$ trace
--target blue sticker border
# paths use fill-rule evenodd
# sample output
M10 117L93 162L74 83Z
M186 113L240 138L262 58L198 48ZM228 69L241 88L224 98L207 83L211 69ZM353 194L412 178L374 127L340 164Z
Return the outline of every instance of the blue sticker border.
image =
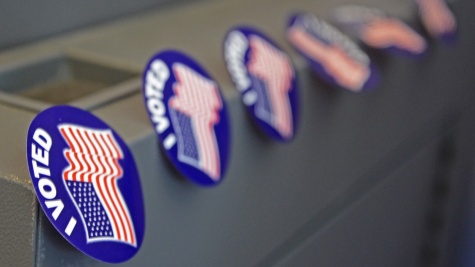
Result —
M336 28L332 25L322 20L316 16L312 14L304 12L293 13L290 17L287 24L286 33L287 34L288 29L293 26L300 17L307 16L311 17L312 19L316 19L327 25L344 37L353 45L363 54L368 57L369 63L370 75L362 87L358 92L370 91L374 90L380 79L379 73L376 67L367 54L354 42L349 37L342 33ZM354 92L354 91L347 88L341 85L329 74L324 70L323 66L314 60L306 54L296 47L290 41L290 44L294 47L296 51L306 59L310 66L323 80L332 85L338 88ZM325 43L329 44L329 41L323 39L312 31L308 31L308 28L304 28L307 32L315 38Z
M146 110L149 117L150 121L159 140L159 146L177 170L182 175L197 185L207 187L214 186L221 183L224 179L228 167L231 149L231 127L227 110L227 105L219 86L215 79L208 74L194 59L180 51L173 49L167 49L159 52L152 56L146 64L142 78L142 94ZM220 122L214 126L218 146L220 161L220 177L218 181L214 181L205 173L199 169L178 160L177 144L167 149L166 144L167 137L175 135L168 108L168 101L173 95L173 84L177 81L171 70L171 66L175 63L181 63L191 68L204 77L215 82L220 97L222 102L222 108L219 112ZM157 130L157 125L153 119L154 114L149 110L148 105L149 98L146 96L147 72L151 69L151 65L157 60L162 60L169 69L169 75L162 85L160 97L154 97L156 101L161 102L164 108L164 112L159 117L166 118L169 126L161 132Z
M242 34L247 39L247 47L243 55L243 61L239 63L243 64L243 69L246 73L245 74L249 84L246 88L240 88L239 81L236 81L232 74L230 72L230 67L227 68L229 74L238 92L240 92L243 104L255 123L261 131L274 140L282 142L290 142L295 138L299 123L299 103L298 76L291 58L283 49L261 31L250 26L244 25L239 25L230 29L225 36L223 44L223 52L226 66L228 64L228 60L226 54L227 49L226 44L231 33L238 32ZM246 105L244 98L247 93L252 90L254 84L251 80L246 66L249 60L251 49L249 45L249 38L251 35L255 35L263 39L275 48L286 55L289 59L294 73L291 84L291 89L288 94L290 103L293 125L292 137L288 138L283 137L277 130L266 122L256 116L254 110L256 104Z
M41 112L34 118L29 127L26 141L27 147L27 157L28 167L37 198L45 214L58 232L72 245L87 255L97 260L109 263L120 263L131 259L139 250L143 242L145 230L145 214L143 197L140 180L133 156L124 141L111 127L101 120L88 112L71 106L61 105L49 108ZM62 173L69 165L62 152L69 147L58 129L58 124L72 124L100 130L110 130L125 156L118 161L124 172L123 176L117 182L131 216L137 241L137 246L113 241L104 241L87 243L86 233L82 225L82 218L73 202L62 178ZM50 169L50 175L41 175L35 179L32 154L33 135L39 127L47 132L53 141L49 154L48 167L37 162L37 165ZM57 194L51 199L44 197L39 188L39 181L46 178L53 182ZM46 200L51 202L61 200L64 207L55 220L53 215L56 206L46 207ZM73 216L76 220L76 224L69 236L66 232ZM50 186L42 187L44 191L52 190Z
M417 59L425 57L428 53L429 45L425 37L418 32L407 22L401 19L391 15L380 9L363 5L356 5L343 5L335 8L337 9L343 9L347 12L352 12L345 9L356 8L362 14L358 16L352 21L348 21L344 22L338 19L338 17L334 15L333 20L338 27L356 38L361 45L368 49L385 52L391 55L400 56ZM398 47L393 45L383 48L374 47L361 40L360 31L374 20L380 18L393 19L398 21L418 35L425 43L425 49L419 53L415 53Z

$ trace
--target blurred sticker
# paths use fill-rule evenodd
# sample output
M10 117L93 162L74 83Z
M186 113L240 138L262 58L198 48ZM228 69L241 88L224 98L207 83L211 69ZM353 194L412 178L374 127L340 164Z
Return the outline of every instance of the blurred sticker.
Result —
M357 92L370 89L377 83L377 74L368 57L352 40L327 23L308 13L300 13L290 17L286 35L291 44L307 59L314 70L326 81L352 91Z
M275 140L288 141L294 137L298 116L298 96L295 72L290 58L268 38L260 32L250 27L237 27L228 32L224 42L224 54L227 68L237 89L241 93L243 102L246 106L252 117L262 131Z
M457 23L454 15L444 0L415 0L419 8L419 16L422 23L428 32L431 36L436 38L440 38L445 41L451 41L455 38L457 27Z
M98 260L110 263L118 263L126 261L136 254L143 242L145 223L143 199L139 177L133 157L125 143L112 128L90 113L70 106L56 106L45 110L36 116L29 127L27 139L27 157L30 176L40 204L50 221L61 235L82 252Z
M222 97L217 83L193 59L178 51L168 50L154 55L149 61L145 69L143 77L143 94L146 108L164 151L178 170L186 177L199 185L206 186L215 185L222 181L228 162L230 146L230 132L225 102Z
M416 32L399 19L389 16L382 11L378 9L354 5L347 5L336 8L333 14L334 21L350 34L358 39L368 46L374 48L387 50L409 55L421 55L427 50L427 44L423 37Z

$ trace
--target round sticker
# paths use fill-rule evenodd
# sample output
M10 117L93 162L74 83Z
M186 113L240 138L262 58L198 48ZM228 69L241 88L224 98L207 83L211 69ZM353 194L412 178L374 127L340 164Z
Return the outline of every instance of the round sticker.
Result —
M457 21L455 16L447 4L445 0L415 0L418 6L419 12L419 18L422 23L427 31L432 37L436 38L440 38L443 42L449 43L455 41L457 33Z
M224 42L224 55L228 71L237 89L241 94L242 100L251 116L262 131L272 138L279 141L288 141L293 139L298 120L298 97L296 77L293 65L288 55L278 48L276 44L259 31L249 27L237 27L228 32Z
M143 76L143 94L146 108L159 139L162 147L171 161L180 173L198 185L207 186L215 185L222 181L228 162L230 147L230 132L225 102L222 97L218 85L203 68L198 65L194 60L180 52L172 50L168 50L159 53L152 57L146 66Z
M50 221L61 235L82 252L98 260L110 263L118 263L126 261L135 255L142 244L145 227L144 208L140 180L133 157L125 143L115 131L102 121L88 112L69 106L56 106L44 110L35 117L29 128L27 138L27 158L30 175L39 203Z
M378 76L374 67L371 63L369 58L351 39L343 34L335 28L324 21L311 14L305 13L300 13L290 17L286 34L288 39L297 51L304 56L318 75L328 82L355 92L367 90L375 86Z
M334 21L342 28L351 35L355 37L366 45L373 48L385 50L399 54L414 56L422 55L427 50L427 44L423 37L413 30L406 24L397 18L389 16L381 10L357 5L345 5L336 8L333 14Z

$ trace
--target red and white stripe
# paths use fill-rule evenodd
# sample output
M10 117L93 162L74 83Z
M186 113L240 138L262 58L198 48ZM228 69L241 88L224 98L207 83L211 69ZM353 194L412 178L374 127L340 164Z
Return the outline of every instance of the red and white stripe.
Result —
M200 168L214 180L216 181L220 179L220 163L218 146L214 130L214 125L218 123L220 119L218 112L222 107L223 104L215 83L199 74L183 64L177 63L173 65L173 71L177 81L173 87L175 95L170 101L170 106L174 109L190 117L197 147Z
M383 17L379 18L375 18L364 26L360 33L360 37L367 45L378 48L387 48L393 46L414 53L422 53L426 48L426 42L420 35L404 23L396 19Z
M291 84L294 74L292 65L287 55L278 50L266 41L257 36L253 35L250 38L251 56L248 64L249 72L265 82L267 94L269 97L272 113L271 125L285 138L290 138L293 133L293 128L292 113L288 96L288 92L292 89Z
M435 37L455 32L457 27L457 23L456 19L454 15L444 0L415 0L419 7L419 13L422 21L425 27L432 36Z
M64 155L70 166L63 171L63 179L67 181L84 182L91 183L111 222L111 226L113 230L114 239L136 246L137 244L133 223L127 206L117 185L117 180L122 177L123 171L118 161L123 158L123 153L121 149L110 130L97 130L69 124L63 124L58 126L60 132L70 148L64 151Z
M370 76L371 72L369 65L363 63L351 57L337 44L327 44L319 40L308 33L300 26L293 26L288 29L287 35L289 39L295 47L297 47L300 51L316 61L321 65L327 74L334 78L337 84L356 92L360 91Z

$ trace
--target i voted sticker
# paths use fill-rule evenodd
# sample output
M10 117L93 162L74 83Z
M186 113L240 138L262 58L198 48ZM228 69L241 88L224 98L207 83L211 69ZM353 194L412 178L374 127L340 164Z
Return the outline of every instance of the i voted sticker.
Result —
M275 140L288 141L293 139L298 119L298 96L295 72L290 58L268 38L260 32L250 27L237 27L228 32L224 42L224 54L227 68L237 89L241 93L243 102L246 106L252 117L262 131Z
M378 76L375 69L372 65L368 56L348 37L343 34L335 28L324 21L309 13L300 13L294 15L290 18L286 34L288 39L295 49L303 55L317 74L329 83L342 87L355 92L359 92L373 88L377 82Z
M143 76L143 94L146 108L156 133L165 152L178 171L186 177L199 185L208 186L215 185L222 181L228 164L230 145L230 129L225 103L221 95L218 84L191 58L180 52L172 50L167 50L154 55L147 64Z
M425 28L431 36L435 38L439 38L446 42L449 42L454 40L456 36L457 26L457 22L455 16L450 9L445 1L446 0L415 0L418 6L419 10L419 17L421 21Z
M381 10L357 5L344 5L336 8L333 14L333 18L336 23L347 32L368 46L377 49L386 50L400 54L415 56L423 54L427 50L427 45L424 38L399 19L389 16Z
M44 110L36 116L29 127L27 139L27 157L29 172L39 203L50 221L61 235L80 251L98 260L110 263L118 263L126 261L133 257L139 250L143 241L145 226L144 207L141 186L137 169L133 157L125 143L113 129L89 112L69 106L56 106Z

